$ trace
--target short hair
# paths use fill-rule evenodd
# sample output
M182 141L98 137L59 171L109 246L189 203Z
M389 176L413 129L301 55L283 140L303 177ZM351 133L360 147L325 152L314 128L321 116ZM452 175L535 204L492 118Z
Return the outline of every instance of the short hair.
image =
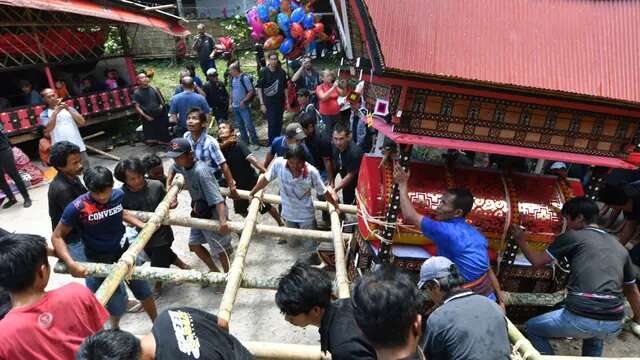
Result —
M266 59L269 59L273 56L275 56L279 62L279 57L277 52L273 50L269 50L266 54Z
M147 172L154 168L158 166L162 166L162 159L158 156L155 154L146 154L142 159L143 164L146 172Z
M310 124L315 126L316 122L316 115L310 112L305 112L300 114L296 117L296 121L304 128L308 128Z
M455 210L459 209L463 212L462 216L466 217L467 215L472 209L474 202L474 197L472 193L468 189L464 188L451 188L446 190L448 191L446 192L454 196L453 205Z
M191 114L197 112L198 114L199 119L201 123L206 123L207 121L207 114L198 107L191 107L187 112L187 117Z
M0 237L0 286L11 292L15 292L24 290L32 286L35 280L37 269L44 264L48 266L46 240L41 236L37 235L13 233Z
M235 127L232 121L220 121L218 124L218 126L222 125L226 125L229 126L230 130L235 130Z
M624 190L624 187L621 185L605 184L600 190L598 194L598 199L607 205L620 206L624 205L628 201L628 197Z
M181 78L180 83L183 87L189 88L193 88L195 83L194 82L193 78L190 76L185 76Z
M199 23L197 26L197 28L198 30L203 29L207 28L206 27L206 25L202 23Z
M240 69L240 65L238 61L234 61L236 62L231 63L228 68L230 70L237 70L238 72L242 71Z
M338 134L343 132L347 135L350 135L351 133L349 127L341 123L337 123L334 127L333 132Z
M292 159L305 160L306 162L306 154L302 145L297 144L293 144L291 145L287 145L287 149L285 151L284 158L287 159Z
M76 360L137 360L141 353L141 349L140 340L131 333L119 330L103 330L95 334L86 338L81 345L76 356Z
M143 162L139 158L135 157L129 157L131 158L120 160L114 168L114 175L117 180L123 183L126 183L126 172L131 171L141 176L145 176L145 168Z
M94 192L99 192L104 190L110 187L113 187L114 183L113 176L110 170L105 167L101 166L97 166L85 170L83 178L85 185L89 191Z
M325 69L322 71L322 75L324 76L329 75L331 76L333 81L335 81L336 77L336 75L335 71L329 69Z
M299 261L290 268L288 272L281 277L275 297L275 301L282 314L293 316L304 313L308 313L315 306L322 308L327 308L331 300L332 285L331 280L327 273L308 264Z
M9 292L5 289L1 287L0 288L0 320L2 320L10 310L11 310L12 306L11 300Z
M582 215L586 224L594 223L597 219L599 214L599 210L598 206L595 201L583 196L575 197L566 202L563 206L561 210L561 214L570 218L570 219L574 219L580 215Z
M51 147L49 159L49 164L55 168L59 169L66 166L68 158L71 154L80 154L80 148L76 145L68 141L61 141L56 143Z
M26 86L32 86L32 83L28 80L23 79L19 81L19 87L22 88Z
M189 71L191 75L192 74L195 74L195 66L194 64L190 62L185 65L185 69Z
M352 299L355 320L357 324L371 343L377 347L393 347L407 345L407 335L419 312L420 300L417 288L415 284L407 273L392 266L385 267L362 277L356 284L353 292Z

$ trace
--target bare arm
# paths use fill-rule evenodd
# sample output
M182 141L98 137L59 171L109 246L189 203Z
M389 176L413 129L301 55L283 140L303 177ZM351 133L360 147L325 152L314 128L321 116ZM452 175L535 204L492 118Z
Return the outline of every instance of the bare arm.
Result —
M546 265L553 262L553 258L545 251L540 252L531 250L526 240L526 234L522 228L517 225L512 226L513 235L520 248L522 252L535 269Z
M489 269L488 274L491 281L494 292L498 301L498 303L503 310L506 311L506 305L504 297L504 294L502 293L500 285L496 275L491 267L489 267Z
M635 234L638 227L638 222L634 220L625 220L623 229L622 230L619 235L619 240L621 244L625 245L628 241L632 239Z
M59 111L58 107L56 107L52 112L49 118L49 120L44 130L45 132L50 133L52 132L56 125L57 115Z
M624 294L628 301L633 312L633 316L632 318L635 322L640 324L640 294L636 282L631 284L624 284L623 289Z
M333 185L335 182L335 176L333 168L333 163L331 158L329 157L323 159L325 166L325 167L327 174L327 179L330 185L334 186Z
M423 215L419 214L415 209L411 201L408 196L408 185L407 185L410 175L409 171L404 171L397 162L394 168L394 181L399 185L400 206L402 213L404 221L410 224L420 227L422 222Z
M176 123L178 122L177 115L178 114L174 114L172 113L170 114L169 115L169 122L172 123Z
M269 150L266 155L264 163L264 167L265 169L269 167L274 158L274 156Z
M264 100L262 90L261 88L256 88L255 90L259 100L261 106L265 105L264 104Z
M225 203L223 202L219 202L221 203L216 204L216 210L217 212L220 225L218 232L224 235L229 233L231 232L229 227L228 227L226 214L225 209Z
M340 182L335 186L335 190L336 192L339 191L347 186L354 180L355 176L355 172L350 172L343 178L342 178Z
M326 201L333 205L338 213L340 213L339 203L335 190L328 188L326 193L325 196Z
M325 92L323 92L321 88L318 91L318 98L320 101L324 101L328 99L330 96L331 92L335 90L337 88L337 84L335 82L334 84L330 89Z
M70 273L75 277L82 277L86 276L87 272L85 268L79 265L71 256L68 250L66 243L63 239L72 231L72 227L66 225L61 222L60 221L54 230L51 240L54 248L55 255L61 260L67 264Z
M252 154L250 154L247 158L248 161L262 174L266 173L266 169L260 161Z
M264 175L265 174L261 174L259 177L258 181L254 187L250 192L250 197L252 197L259 191L265 188L269 183L269 182Z
M132 226L134 226L138 228L143 228L145 225L145 223L127 211L125 210L123 213L123 221Z
M221 169L230 191L230 197L235 199L239 199L239 194L237 192L236 182L235 181L229 167L227 163L226 162L221 165Z
M142 108L138 105L140 104L135 103L134 105L137 113L144 118L148 120L152 120L152 118L144 112Z
M175 173L173 169L173 167L169 167L167 179L167 182L165 188L168 190L170 187L172 183Z
M67 109L75 122L79 126L84 126L86 122L83 116L79 113L78 113L76 109L72 107L67 107Z
M304 66L300 66L298 70L294 73L291 79L292 82L295 82L299 80L302 75L302 74L304 70Z

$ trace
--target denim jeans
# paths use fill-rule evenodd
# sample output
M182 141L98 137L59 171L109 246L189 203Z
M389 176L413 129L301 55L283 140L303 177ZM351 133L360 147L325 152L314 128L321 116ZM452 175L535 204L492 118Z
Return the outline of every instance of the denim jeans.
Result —
M525 324L528 337L536 349L543 355L553 355L554 353L548 339L570 337L583 340L582 352L582 356L600 357L603 351L604 341L614 337L619 333L622 324L622 320L610 321L593 319L577 315L565 309L560 309L532 318Z
M249 142L249 135L251 137L251 141L254 145L258 145L258 138L256 130L252 121L250 112L249 108L245 106L246 107L232 107L235 115L236 124L240 132L241 139L247 144L251 143Z

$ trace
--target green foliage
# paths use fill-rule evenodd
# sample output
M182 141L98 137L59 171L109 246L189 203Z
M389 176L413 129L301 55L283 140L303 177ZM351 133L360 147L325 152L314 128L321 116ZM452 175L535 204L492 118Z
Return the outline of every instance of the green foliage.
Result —
M237 15L221 21L220 24L225 31L226 35L231 37L234 41L236 48L243 49L250 47L253 42L252 38L250 37L251 29L248 24L245 17L240 15Z
M105 56L113 55L117 55L122 54L123 50L123 46L121 36L118 28L114 26L109 26L105 39L104 46Z

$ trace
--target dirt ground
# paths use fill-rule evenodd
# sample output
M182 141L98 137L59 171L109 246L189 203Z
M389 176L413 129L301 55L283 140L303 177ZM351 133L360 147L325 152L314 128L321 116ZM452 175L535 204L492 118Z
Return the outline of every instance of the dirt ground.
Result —
M319 345L319 336L317 329L310 327L304 329L295 327L286 322L274 303L275 291L240 289L230 322L231 332L241 340L250 341L262 341ZM290 267L303 252L302 248L293 248L286 244L277 244L276 239L265 236L257 235L252 239L246 262L246 274L250 276L278 276ZM19 204L8 210L0 210L0 225L10 231L40 234L49 240L52 233L48 214L47 195L47 185L30 190L34 205L26 210ZM202 288L198 285L184 284L166 284L160 297L157 301L159 311L175 306L190 306L216 313L224 290L224 286L217 286ZM634 357L640 354L640 340L629 333L624 333L612 343L605 346L605 357ZM175 226L173 230L175 235L173 249L180 257L197 270L205 271L206 267L195 255L189 252L187 244L189 229ZM151 322L144 313L126 314L122 320L121 327L125 330L141 335L150 330ZM133 155L142 156L147 153L154 152L163 157L166 169L172 161L164 157L164 147L151 148L139 143L134 147L122 146L115 148L113 154L122 157ZM560 355L580 355L580 342L571 340L561 340L554 343ZM68 275L52 274L48 289L53 289L72 281L83 282ZM173 211L188 215L190 199L187 191L179 193L179 207ZM115 162L101 157L91 156L92 165L103 165L113 169ZM276 225L274 220L268 214L259 216L259 223ZM241 217L232 212L231 221L244 221ZM254 153L260 158L264 158L265 147ZM272 183L266 192L277 193L276 185ZM264 136L265 128L261 127L259 135ZM98 146L101 140L97 139L91 143ZM238 236L234 235L234 247L237 243ZM50 261L53 265L57 259L51 258ZM228 204L232 209L232 203L228 200Z

